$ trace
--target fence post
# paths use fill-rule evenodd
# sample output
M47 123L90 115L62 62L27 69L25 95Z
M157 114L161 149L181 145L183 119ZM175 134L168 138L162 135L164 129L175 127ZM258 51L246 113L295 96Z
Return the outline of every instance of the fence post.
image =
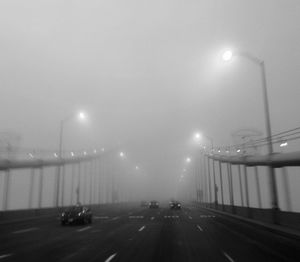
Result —
M282 173L283 185L286 196L286 203L287 211L292 211L292 207L290 193L290 189L289 185L288 176L287 167L283 167L282 169Z
M247 168L245 164L244 166L245 186L246 203L247 211L247 215L250 219L252 216L249 203L249 196L248 183L247 172Z
M29 191L29 195L28 204L30 210L32 207L33 196L34 186L34 178L35 172L34 168L31 168L30 179Z
M75 172L75 163L71 163L71 188L70 201L70 205L74 204L73 203L74 188Z
M240 165L238 165L238 169L239 181L240 189L241 203L242 207L244 207L244 200L243 191L242 182L241 173L241 169Z
M260 186L258 172L258 167L256 166L254 167L255 173L255 178L257 191L258 203L259 208L262 208L261 194L260 190Z
M209 191L209 205L211 208L212 200L211 188L211 184L210 169L210 160L208 156L207 157L207 165L208 175Z
M80 201L80 192L81 176L81 163L82 162L78 161L78 177L77 182L78 182L76 190L76 202L79 203Z
M219 169L220 181L221 193L222 209L224 212L224 203L223 188L222 173L222 165L221 161L217 161L219 162Z
M64 204L64 196L65 180L65 168L66 170L65 165L64 163L61 167L62 173L62 183L61 188L62 186L61 191L62 191L61 194L61 205L63 208Z
M41 209L42 205L42 201L43 185L43 169L44 171L43 167L40 167L39 178L39 186L38 201L38 208Z
M9 205L9 201L10 185L10 170L8 169L5 170L4 182L4 186L3 203L3 209L4 211L7 210L7 209Z

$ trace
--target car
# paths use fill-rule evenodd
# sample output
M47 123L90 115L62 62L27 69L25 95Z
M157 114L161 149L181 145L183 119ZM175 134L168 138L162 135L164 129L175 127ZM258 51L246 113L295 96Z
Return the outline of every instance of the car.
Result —
M176 201L172 201L171 203L170 201L170 209L176 210L180 210L181 209L181 205L180 202Z
M76 205L76 206L70 208L61 213L61 225L72 224L81 224L92 223L92 213L90 209L86 207L80 205Z
M141 202L140 206L143 207L147 207L148 205L147 201L141 201Z
M158 202L153 200L154 201L150 201L149 206L149 208L159 208L159 203Z

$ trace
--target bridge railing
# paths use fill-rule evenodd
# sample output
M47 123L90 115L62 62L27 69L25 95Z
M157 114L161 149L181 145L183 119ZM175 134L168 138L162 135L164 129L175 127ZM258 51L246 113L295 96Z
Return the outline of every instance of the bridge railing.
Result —
M50 159L30 159L22 160L18 159L10 160L0 160L0 197L3 211L10 209L27 209L47 207L69 206L78 202L86 204L96 204L101 202L106 203L111 201L111 192L108 192L108 187L111 187L111 180L108 176L109 168L109 154L94 154L84 156L59 159L60 158Z
M212 154L205 154L202 151L202 161L201 163L204 167L198 175L199 179L198 187L202 193L200 200L197 196L197 200L210 207L255 219L281 224L288 224L291 220L300 227L300 205L298 200L300 196L296 184L300 184L300 178L299 174L300 170L300 152L286 153L275 153L271 155L231 156ZM268 168L273 168L275 171L275 183L277 198L278 196L279 210L272 210L272 198L270 192L270 183L268 175Z

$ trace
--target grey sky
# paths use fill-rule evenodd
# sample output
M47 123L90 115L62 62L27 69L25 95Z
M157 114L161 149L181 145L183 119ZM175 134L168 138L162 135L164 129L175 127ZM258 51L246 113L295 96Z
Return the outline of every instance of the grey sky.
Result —
M247 127L265 131L259 71L256 66L243 59L236 59L229 64L219 63L219 53L227 47L248 51L265 60L266 66L272 126L274 133L299 126L300 94L299 84L300 76L300 1L286 0L177 1L143 1L139 0L121 1L1 1L0 3L0 108L1 130L12 130L22 135L22 146L29 147L57 149L59 121L69 114L82 108L89 114L89 123L83 124L72 121L65 126L65 148L69 150L78 148L109 147L119 146L128 151L132 160L141 163L150 175L167 184L171 177L163 174L174 174L182 165L181 159L190 151L188 141L195 128L214 138L216 146L232 144L231 131Z

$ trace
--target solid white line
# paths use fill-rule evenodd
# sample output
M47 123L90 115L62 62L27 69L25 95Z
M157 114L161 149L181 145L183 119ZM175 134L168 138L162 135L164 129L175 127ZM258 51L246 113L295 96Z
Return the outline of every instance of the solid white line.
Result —
M115 220L119 219L119 217L115 217L111 220Z
M109 257L105 260L105 262L109 262L118 254L116 253L115 253Z
M139 231L140 233L143 229L144 231L145 226L144 226L140 228Z
M5 255L0 255L0 259L1 259L14 255L12 254L3 254Z
M29 228L27 229L26 229L15 231L12 233L15 234L24 233L36 230L38 230L38 228Z
M223 252L224 256L231 262L235 262L234 261L227 253Z
M200 231L204 231L203 230L198 224L197 227Z
M88 226L77 230L77 232L81 232L87 230L91 228L91 226Z
M192 219L191 215L190 217L189 215L189 219Z

